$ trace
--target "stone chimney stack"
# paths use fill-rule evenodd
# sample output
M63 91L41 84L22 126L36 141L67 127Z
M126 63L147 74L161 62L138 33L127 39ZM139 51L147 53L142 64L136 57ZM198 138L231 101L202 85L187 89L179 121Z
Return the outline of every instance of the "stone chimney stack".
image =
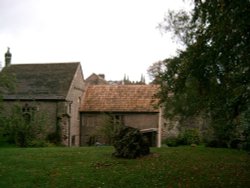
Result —
M98 76L105 80L105 74L98 74Z
M11 65L11 60L12 54L10 53L10 49L8 46L8 49L6 53L5 54L5 66L7 67Z

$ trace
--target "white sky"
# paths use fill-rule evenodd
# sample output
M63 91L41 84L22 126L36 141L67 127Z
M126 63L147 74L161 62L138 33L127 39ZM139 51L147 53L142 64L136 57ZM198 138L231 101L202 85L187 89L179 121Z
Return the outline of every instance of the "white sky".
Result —
M105 74L107 80L122 80L125 74L129 76L130 80L138 81L143 73L147 78L147 70L150 65L155 62L174 55L178 45L171 40L171 36L166 34L162 35L156 27L162 20L168 9L187 9L190 5L182 0L0 0L0 61L4 67L4 54L9 46L12 54L12 63L36 63L71 62L80 61L83 69L85 79L92 73L101 73Z

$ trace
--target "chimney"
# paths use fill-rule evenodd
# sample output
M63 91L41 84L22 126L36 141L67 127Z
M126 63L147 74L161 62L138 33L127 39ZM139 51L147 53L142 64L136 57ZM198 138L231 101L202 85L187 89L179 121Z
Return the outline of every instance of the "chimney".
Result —
M10 49L8 46L8 49L6 53L5 54L5 66L7 67L11 65L11 60L12 54L10 53Z
M103 74L98 74L98 76L105 80L105 75Z

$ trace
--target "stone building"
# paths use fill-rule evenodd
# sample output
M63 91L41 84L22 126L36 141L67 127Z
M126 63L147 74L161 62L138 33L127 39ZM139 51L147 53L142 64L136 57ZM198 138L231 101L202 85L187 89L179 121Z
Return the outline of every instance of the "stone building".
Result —
M13 91L5 90L3 93L3 105L7 114L11 110L12 106L17 105L21 106L23 112L27 117L37 114L42 114L46 116L46 126L48 132L52 133L60 130L60 132L62 139L62 144L69 146L79 146L80 141L79 132L80 123L79 108L82 101L82 97L84 90L84 80L80 62L66 63L57 63L35 64L10 64L10 61L6 63L6 67L2 70L1 74L6 74L14 78L15 88Z
M152 146L160 145L158 144L159 138L158 134L157 136L160 121L159 114L159 110L157 106L158 100L153 96L157 93L158 87L157 85L91 85L87 87L83 97L83 101L80 108L81 120L80 134L81 136L81 145L86 145L94 134L97 138L97 141L102 142L106 142L100 138L102 137L98 137L98 132L95 131L102 126L104 122L105 116L108 115L112 117L113 121L117 121L123 125L134 127L140 129L148 138Z
M85 80L82 71L80 62L64 63L23 64L11 64L11 55L9 51L5 54L5 67L0 73L9 75L14 80L15 90L1 90L1 94L3 98L3 106L6 114L10 113L13 106L18 105L21 107L23 115L28 119L32 116L45 115L46 119L45 127L48 133L60 132L62 143L66 146L82 146L86 145L93 134L104 124L104 120L107 115L115 122L140 129L142 133L146 135L152 146L160 146L161 142L170 131L169 123L164 120L162 115L162 111L158 106L158 100L153 96L158 92L159 86L155 85L132 85L114 84L105 80L105 76L101 74L93 74ZM105 142L103 139L99 141Z

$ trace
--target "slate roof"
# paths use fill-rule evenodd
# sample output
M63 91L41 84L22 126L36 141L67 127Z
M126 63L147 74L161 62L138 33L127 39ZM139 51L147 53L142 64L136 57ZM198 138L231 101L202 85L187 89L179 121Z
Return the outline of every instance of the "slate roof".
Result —
M80 111L85 112L158 112L158 108L154 108L158 101L154 96L157 92L159 88L157 85L90 85L86 90L84 96L82 105Z
M73 79L77 69L80 64L81 63L77 62L73 63L57 63L35 64L13 64L8 67L6 67L1 71L14 77L15 81L15 91L7 91L3 93L3 98L11 100L33 100L37 99L56 100L60 100L65 99L67 95L70 88L71 83Z

